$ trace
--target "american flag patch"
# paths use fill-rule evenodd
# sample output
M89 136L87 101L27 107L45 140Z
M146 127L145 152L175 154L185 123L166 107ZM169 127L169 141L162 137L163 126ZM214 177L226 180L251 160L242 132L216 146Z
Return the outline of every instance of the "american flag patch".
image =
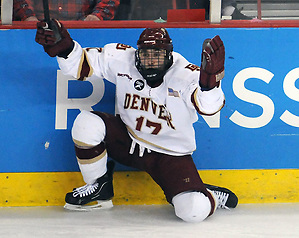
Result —
M179 97L179 92L172 89L173 88L168 88L168 95L170 96Z

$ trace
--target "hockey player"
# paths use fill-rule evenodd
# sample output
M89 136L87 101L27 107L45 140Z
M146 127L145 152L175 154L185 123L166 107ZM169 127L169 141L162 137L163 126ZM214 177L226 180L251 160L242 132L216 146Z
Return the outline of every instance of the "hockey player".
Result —
M179 54L173 51L172 41L166 29L162 28L147 28L141 34L137 44L137 50L130 46L122 44L108 44L101 48L88 48L84 49L70 37L69 33L59 21L52 20L57 26L57 30L50 30L45 22L37 22L36 42L42 45L46 53L53 57L57 56L59 66L63 73L83 81L90 76L106 79L116 85L116 101L118 112L116 116L101 112L82 111L75 120L72 129L72 135L79 167L86 185L75 189L66 195L65 199L66 203L65 208L73 210L88 210L101 207L111 207L113 194L112 177L114 165L111 161L107 163L108 156L119 163L139 169L147 172L162 189L168 202L173 205L176 216L187 222L199 222L213 214L216 208L236 207L238 199L234 193L227 189L203 183L191 156L196 147L195 134L192 124L198 120L197 113L204 115L212 115L218 112L224 106L225 100L220 81L224 75L224 64L225 52L223 43L219 36L206 40L203 46L201 67L192 64ZM62 38L57 43L55 33L59 33ZM95 201L99 202L95 205L88 205Z

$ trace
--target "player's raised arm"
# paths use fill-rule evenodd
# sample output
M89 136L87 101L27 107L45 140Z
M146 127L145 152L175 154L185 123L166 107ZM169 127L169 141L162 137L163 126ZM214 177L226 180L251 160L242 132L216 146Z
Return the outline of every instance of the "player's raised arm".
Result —
M224 45L222 41L218 35L211 39L207 39L203 42L203 46L201 56L201 60L202 60L200 69L199 84L200 87L198 88L192 93L191 100L198 113L204 115L213 115L222 109L225 103L225 98L220 83L224 76L224 72L225 50Z
M68 75L80 80L84 80L84 79L92 74L92 70L88 63L86 65L86 55L83 50L81 46L71 38L67 30L59 20L52 19L49 25L46 21L41 21L37 23L37 29L35 41L43 46L44 50L49 56L53 57L57 56L57 60L60 68L65 75ZM85 60L81 60L83 56ZM87 67L83 67L82 64L85 66ZM88 70L85 69L88 68Z

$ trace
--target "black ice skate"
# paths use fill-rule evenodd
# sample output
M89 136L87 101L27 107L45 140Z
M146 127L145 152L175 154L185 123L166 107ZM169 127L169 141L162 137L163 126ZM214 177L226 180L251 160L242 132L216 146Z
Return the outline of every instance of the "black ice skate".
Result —
M217 208L225 208L227 209L236 207L238 203L238 198L233 192L226 188L216 186L207 184L205 184L206 188L212 192L213 192L216 198L217 200L218 198Z
M86 211L97 209L109 208L113 207L112 198L114 196L113 187L113 182L112 184L113 176L112 178L114 166L115 165L113 161L109 161L107 164L107 171L102 177L98 178L94 184L87 184L84 186L78 188L74 188L72 192L66 194L65 200L66 202L64 208L69 210ZM95 202L97 204L92 204Z

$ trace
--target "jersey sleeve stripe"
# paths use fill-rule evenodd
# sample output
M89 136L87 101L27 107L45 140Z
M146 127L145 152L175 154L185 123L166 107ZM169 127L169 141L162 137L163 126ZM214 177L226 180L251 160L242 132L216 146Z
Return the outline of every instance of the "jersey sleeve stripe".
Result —
M93 70L88 60L88 58L85 50L83 50L83 53L80 61L78 73L78 77L77 75L78 80L84 81L87 78L85 77L89 77L93 74Z
M200 111L200 107L197 99L197 95L199 88L196 88L192 94L191 97L191 101L197 111L200 115L204 115L209 116L213 115L220 111L224 106L225 105L225 101L224 99L223 103L216 112L212 113L206 113L201 110Z

